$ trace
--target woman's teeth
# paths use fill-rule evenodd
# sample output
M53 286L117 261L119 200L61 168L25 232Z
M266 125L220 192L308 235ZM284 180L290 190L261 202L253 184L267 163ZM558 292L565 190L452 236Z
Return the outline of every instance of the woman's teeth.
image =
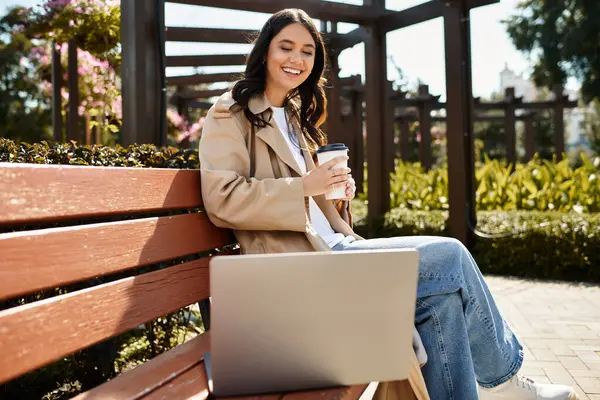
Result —
M295 74L293 75L298 75L302 72L300 70L288 68L283 68L284 71L288 73Z

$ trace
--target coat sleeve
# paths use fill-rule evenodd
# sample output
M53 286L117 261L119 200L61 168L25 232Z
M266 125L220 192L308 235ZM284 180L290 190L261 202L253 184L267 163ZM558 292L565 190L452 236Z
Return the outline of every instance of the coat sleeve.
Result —
M305 232L307 225L304 190L302 178L292 178L264 179L248 178L250 166L250 157L246 144L245 135L235 117L229 112L217 112L216 118L214 108L209 111L204 124L199 146L202 197L205 209L211 222L220 227L238 230L280 230Z

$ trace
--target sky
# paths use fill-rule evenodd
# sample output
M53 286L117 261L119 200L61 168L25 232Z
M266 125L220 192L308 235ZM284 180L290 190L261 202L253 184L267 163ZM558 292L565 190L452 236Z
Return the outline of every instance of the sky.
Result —
M487 98L494 92L500 92L499 73L506 65L514 71L529 76L532 64L525 55L516 50L509 38L501 21L516 12L516 6L520 0L500 0L500 3L478 8L471 11L471 19L473 95ZM400 67L411 85L415 86L418 81L429 85L430 93L445 96L445 63L443 25L442 17L437 19L392 32L387 35L388 69L388 79L396 80L398 76L391 60ZM167 26L220 28L235 28L259 30L270 14L246 12L170 3L165 5L165 18ZM166 55L189 55L247 53L252 46L243 44L231 44L166 42ZM359 74L364 77L364 45L360 44L341 53L339 60L341 77ZM428 0L386 0L386 8L393 10L402 10L423 3ZM40 3L40 0L0 0L0 13L8 6L15 5L33 6ZM208 73L241 71L243 67L207 67L200 71ZM193 74L194 68L184 67L182 68L167 68L167 76ZM343 33L353 30L358 26L341 22L338 26L338 32ZM578 84L572 79L566 87L577 90ZM362 0L344 0L345 3L362 4ZM318 27L321 22L315 18Z

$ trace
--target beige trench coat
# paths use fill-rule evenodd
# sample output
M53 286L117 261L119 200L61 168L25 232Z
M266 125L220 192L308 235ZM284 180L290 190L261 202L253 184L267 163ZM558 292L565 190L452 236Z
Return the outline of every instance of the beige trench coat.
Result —
M233 100L231 92L226 92L209 110L204 123L199 149L202 197L209 219L217 226L233 230L244 254L316 251L331 251L330 247L317 233L311 223L308 200L305 196L300 169L281 132L274 123L256 131L254 141L250 137L250 126L239 105ZM335 206L322 195L313 198L336 232L358 237L347 222L341 217ZM265 94L252 97L248 107L253 114L271 113L270 104ZM378 391L378 398L396 398L391 394L399 384L382 384ZM303 154L308 170L316 168L310 152L305 150ZM411 383L415 392L422 393L424 385L417 377L413 377ZM254 176L250 177L252 145L254 145ZM297 136L302 149L309 148L302 134ZM293 121L295 132L300 132L297 122Z

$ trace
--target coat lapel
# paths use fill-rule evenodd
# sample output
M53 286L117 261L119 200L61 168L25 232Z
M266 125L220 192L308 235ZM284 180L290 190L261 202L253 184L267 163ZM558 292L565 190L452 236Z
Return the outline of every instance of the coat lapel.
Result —
M267 126L258 130L255 135L271 147L277 156L301 177L302 172L292 153L290 148L282 133L273 119L271 122L272 126Z
M292 153L287 142L272 116L272 110L270 110L271 105L264 93L251 98L249 105L250 111L256 115L266 112L267 119L271 124L273 126L267 126L256 131L256 137L259 138L272 148L276 155L290 168L299 176L301 176L302 172ZM294 130L296 130L296 126L294 124Z

